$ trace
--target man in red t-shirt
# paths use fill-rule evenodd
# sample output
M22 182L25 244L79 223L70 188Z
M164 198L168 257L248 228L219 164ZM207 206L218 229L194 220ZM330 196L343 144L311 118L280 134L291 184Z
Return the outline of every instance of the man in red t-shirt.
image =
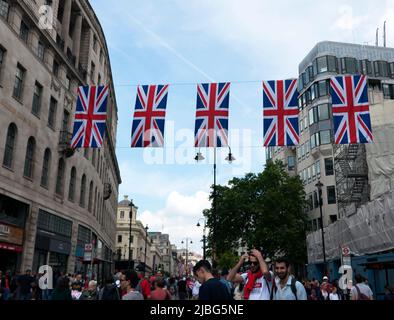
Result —
M139 272L138 275L140 279L140 281L137 287L138 291L140 291L143 295L145 300L150 299L151 297L151 286L147 278L145 277L143 272Z

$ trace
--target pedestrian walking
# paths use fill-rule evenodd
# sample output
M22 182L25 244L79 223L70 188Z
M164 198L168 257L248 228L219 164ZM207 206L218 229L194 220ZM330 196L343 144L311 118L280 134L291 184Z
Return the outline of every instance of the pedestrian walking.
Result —
M178 294L179 300L186 300L187 296L187 289L186 278L184 277L178 281Z
M154 288L155 288L151 293L150 300L172 300L172 297L170 293L165 287L165 283L163 279L164 278L156 277L156 280L154 284Z
M201 284L199 291L199 300L232 300L232 298L228 291L226 287L220 280L213 276L212 271L212 267L208 260L201 260L194 266L193 271L198 280Z
M365 279L360 274L356 274L355 277L356 284L351 288L351 300L373 300L373 293L369 286L365 283Z
M90 280L88 284L88 288L83 290L80 300L98 300L97 281L93 280Z
M99 300L121 300L120 283L119 284L119 288L116 284L112 276L108 276L105 280L104 287L100 290L99 295ZM119 277L120 279L120 274Z
M56 287L53 291L51 296L51 300L57 300L66 301L73 300L72 297L70 287L70 281L68 277L63 277L58 279L58 282Z
M133 270L128 270L123 273L122 274L120 279L121 289L125 291L126 293L122 298L122 300L144 300L144 298L143 294L138 291L137 288L138 285L140 280L138 277L137 273Z
M18 277L17 280L17 300L30 300L32 296L31 294L32 284L34 281L34 279L31 274L31 269L27 269L25 274Z

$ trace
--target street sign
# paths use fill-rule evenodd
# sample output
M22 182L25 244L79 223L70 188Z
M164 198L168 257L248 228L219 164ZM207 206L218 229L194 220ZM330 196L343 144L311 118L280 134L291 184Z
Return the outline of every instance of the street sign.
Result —
M348 247L343 247L342 250L342 254L345 258L346 257L350 255L350 248Z

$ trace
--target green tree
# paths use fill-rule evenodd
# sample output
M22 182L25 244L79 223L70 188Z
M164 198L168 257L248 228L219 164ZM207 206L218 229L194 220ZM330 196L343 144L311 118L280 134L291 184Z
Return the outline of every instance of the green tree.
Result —
M251 248L256 247L263 248L264 253L271 258L280 255L286 255L294 264L303 264L306 260L306 239L307 217L304 211L306 203L303 185L298 176L292 177L286 172L285 167L281 162L268 162L264 171L258 174L249 173L242 178L234 178L228 182L228 186L216 186L216 250L219 262L221 255L242 245L246 245ZM208 247L211 248L213 243L214 211L212 207L204 211L210 231L208 237ZM213 191L210 196L213 201ZM208 254L212 254L209 249Z

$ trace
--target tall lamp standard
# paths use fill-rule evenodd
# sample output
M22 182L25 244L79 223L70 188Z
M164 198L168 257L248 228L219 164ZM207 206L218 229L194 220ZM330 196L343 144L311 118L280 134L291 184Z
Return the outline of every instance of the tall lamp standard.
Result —
M203 232L203 260L206 260L206 219L204 218L200 218L196 226L198 227L202 226L200 224L201 219L202 220L204 221Z
M133 201L131 198L130 202L129 207L130 205L129 220L129 235L128 260L128 268L130 271L131 267L131 259L132 261L131 252L131 240L132 222L133 209L134 207Z
M214 150L214 171L213 198L213 233L212 254L212 259L214 263L216 260L216 247L217 237L216 239L217 233L216 231L217 227L217 219L216 198L216 167L217 169L216 160L217 156L216 155L216 151L217 147L215 145ZM231 147L229 146L228 145L229 150L229 154L228 155L225 159L227 161L231 164L232 162L236 160L231 151ZM201 161L205 159L199 151L195 157L196 162Z
M324 267L323 272L325 276L327 272L326 264L326 260L325 243L323 220L322 206L323 202L322 195L322 187L325 186L321 183L320 179L316 184L315 186L317 187L318 191L319 203L320 213L321 225L320 223L321 228L322 240L323 260Z
M148 234L148 226L147 224L145 228L144 228L146 232L145 245L145 250L144 265L144 275L145 277L146 270L146 266L147 250Z
M193 244L192 239L188 238L186 238L181 241L181 244L184 244L186 241L186 276L188 276L188 253L189 255L188 250L188 243Z

